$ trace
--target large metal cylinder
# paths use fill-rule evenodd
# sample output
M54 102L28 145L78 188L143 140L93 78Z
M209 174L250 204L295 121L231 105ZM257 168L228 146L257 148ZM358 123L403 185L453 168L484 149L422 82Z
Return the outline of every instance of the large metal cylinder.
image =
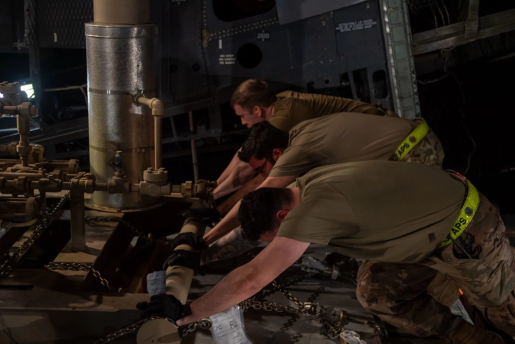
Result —
M144 170L154 165L154 126L151 111L147 106L134 104L134 95L140 92L144 97L152 98L157 96L156 76L154 62L158 31L156 25L150 24L128 25L95 23L86 23L86 47L87 55L90 165L91 173L95 174L97 182L107 182L114 174L114 160L116 151L122 151L123 161L123 170L130 183L139 183L142 179ZM93 193L91 199L93 205L117 209L130 209L141 208L156 202L155 198L141 196L137 193L129 195L110 195L106 193Z

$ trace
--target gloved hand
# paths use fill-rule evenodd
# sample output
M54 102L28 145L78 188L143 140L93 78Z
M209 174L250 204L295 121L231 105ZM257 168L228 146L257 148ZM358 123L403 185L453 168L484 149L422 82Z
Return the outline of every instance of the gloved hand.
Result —
M181 233L171 241L170 246L170 251L174 251L176 247L180 245L185 244L189 245L192 249L200 251L207 249L208 247L202 236L194 233Z
M157 316L170 318L175 322L180 319L191 314L189 306L183 306L180 301L176 299L173 295L162 294L153 295L150 299L150 302L141 302L137 303L136 308L141 311L141 318L147 318L153 316Z
M184 250L175 250L166 260L163 265L163 270L167 271L166 270L168 266L181 266L197 271L202 275L204 274L200 266L200 252L192 252Z
M199 219L201 223L208 226L213 224L219 222L221 218L219 211L215 208L191 208L182 212L181 215L186 218L193 217Z

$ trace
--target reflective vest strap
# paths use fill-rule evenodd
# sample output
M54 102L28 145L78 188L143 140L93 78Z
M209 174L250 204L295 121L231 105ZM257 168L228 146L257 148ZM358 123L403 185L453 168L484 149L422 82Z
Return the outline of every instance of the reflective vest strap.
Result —
M440 248L444 247L450 244L454 240L458 238L465 230L469 224L472 220L478 208L480 201L478 192L476 188L467 179L468 192L467 197L464 203L457 219L454 225L444 241L440 244Z
M422 120L422 123L417 126L401 143L398 147L393 155L392 154L391 160L398 161L402 160L427 134L429 130L429 126L425 120Z

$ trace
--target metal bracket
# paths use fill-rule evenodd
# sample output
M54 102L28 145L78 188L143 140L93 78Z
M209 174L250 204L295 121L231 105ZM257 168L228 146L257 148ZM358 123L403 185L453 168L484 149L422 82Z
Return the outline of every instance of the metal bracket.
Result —
M470 38L474 37L478 34L479 22L478 10L479 4L479 0L469 0L469 6L468 15L465 24L465 30L464 34L465 38Z
M394 110L400 117L410 119L420 118L420 108L417 87L417 83L412 48L412 39L407 2L398 0L380 0L381 16L387 61L389 75L392 92L391 96L394 104Z
M415 45L413 51L415 55L426 53L431 51L463 45L476 40L491 37L506 32L515 30L515 9L511 9L506 11L496 13L479 18L480 25L477 34L471 38L465 38L466 26L467 22L461 22L436 29L416 34L412 37Z

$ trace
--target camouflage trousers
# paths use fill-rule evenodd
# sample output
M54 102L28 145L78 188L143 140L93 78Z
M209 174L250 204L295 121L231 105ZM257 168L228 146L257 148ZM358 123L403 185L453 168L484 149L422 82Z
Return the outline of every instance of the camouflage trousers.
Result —
M417 264L401 264L370 261L363 264L359 269L357 295L358 299L365 308L385 321L418 336L446 335L463 320L451 313L449 308L430 295L432 287L442 275L454 285L462 290L470 303L476 307L493 325L515 337L515 256L514 251L505 235L505 226L497 211L485 197L480 194L480 204L476 214L464 233L456 240L474 259L467 258L456 245L452 244L437 250L425 260Z
M438 168L442 168L442 166L445 154L441 143L435 133L430 129L426 135L419 144L415 146L413 150L408 153L402 160L406 162L414 162L430 166L433 166Z

